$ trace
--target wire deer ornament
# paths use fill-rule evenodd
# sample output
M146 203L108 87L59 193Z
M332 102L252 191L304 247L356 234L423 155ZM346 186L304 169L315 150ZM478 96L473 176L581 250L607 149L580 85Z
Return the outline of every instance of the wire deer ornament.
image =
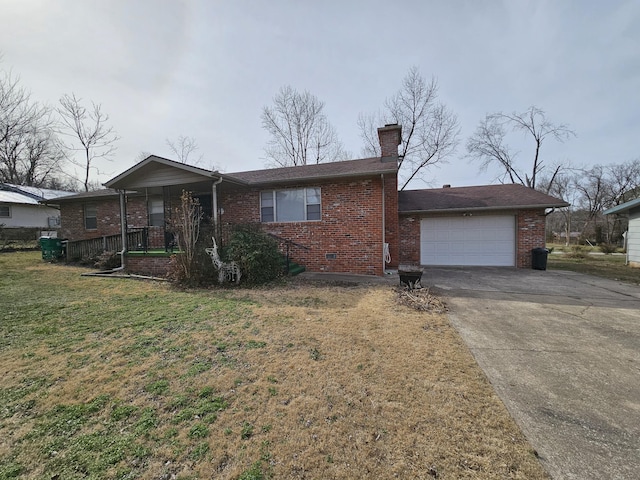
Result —
M227 263L222 261L218 253L218 249L215 237L212 237L213 243L213 248L206 248L205 251L210 257L214 266L218 271L218 282L221 284L225 282L234 282L238 284L241 278L241 272L239 267L235 261Z

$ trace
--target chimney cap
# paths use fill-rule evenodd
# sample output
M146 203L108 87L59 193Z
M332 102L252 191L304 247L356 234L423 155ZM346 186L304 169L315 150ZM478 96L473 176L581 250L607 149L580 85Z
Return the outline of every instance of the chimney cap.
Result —
M441 187L444 188L451 188L451 184L445 184Z

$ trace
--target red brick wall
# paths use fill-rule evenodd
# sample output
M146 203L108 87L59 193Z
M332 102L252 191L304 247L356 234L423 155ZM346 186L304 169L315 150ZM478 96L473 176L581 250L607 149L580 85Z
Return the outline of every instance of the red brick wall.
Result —
M546 219L544 210L523 210L518 212L517 219L517 226L518 232L516 250L516 264L518 268L530 268L532 263L532 248L545 247Z
M400 242L399 263L405 265L420 265L420 216L408 216L404 215L400 217Z
M389 268L397 268L399 263L400 251L400 232L398 206L397 175L392 175L386 174L384 177L385 203L385 242L389 244L391 262L385 265Z
M401 135L402 127L399 125L389 125L384 127L378 128L378 136L381 149L381 157L398 157L398 146L401 142Z
M523 210L517 212L516 267L521 268L530 268L532 258L531 249L545 246L545 232L546 218L543 210ZM400 264L420 264L420 215L401 215L400 220Z
M161 277L165 277L168 271L170 260L169 256L136 255L127 255L126 262L126 271L133 274Z
M61 238L72 240L83 240L112 235L117 235L121 233L120 217L120 206L119 197L112 197L108 198L98 198L92 201L67 203L61 203L61 227L60 232ZM148 221L147 201L144 197L128 196L126 205L127 213L127 225L129 229L147 227ZM164 248L164 227L149 227L149 248ZM97 215L97 229L86 230L84 220L84 207L87 203L96 205ZM168 205L165 214L165 218L169 218ZM180 200L172 199L174 203Z
M290 251L291 258L311 271L326 272L348 272L360 274L383 275L382 208L382 182L380 176L363 179L348 179L310 185L287 186L282 188L300 188L306 186L321 186L321 221L263 223L262 227L265 231L306 246L310 250L294 247ZM245 191L221 195L220 204L224 211L219 220L224 224L255 223L260 221L259 201L260 189L250 189ZM385 181L387 212L394 207L397 213L397 194L394 176L390 175ZM397 214L387 214L388 241L392 244L392 252L397 251ZM336 259L327 259L326 254L336 254Z
M118 197L104 199L98 199L88 202L61 203L61 237L71 240L82 240L120 233L120 209ZM97 215L97 229L91 230L85 229L84 218L84 206L88 204L92 204L96 205Z

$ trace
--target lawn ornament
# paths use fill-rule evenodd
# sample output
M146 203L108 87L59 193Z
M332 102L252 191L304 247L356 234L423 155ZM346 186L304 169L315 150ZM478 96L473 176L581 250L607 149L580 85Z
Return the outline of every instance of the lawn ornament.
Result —
M206 248L205 251L211 258L213 264L218 271L218 282L221 284L225 282L234 282L238 284L241 278L241 272L239 267L235 261L227 263L222 261L218 253L218 249L215 237L212 237L213 243L213 248Z

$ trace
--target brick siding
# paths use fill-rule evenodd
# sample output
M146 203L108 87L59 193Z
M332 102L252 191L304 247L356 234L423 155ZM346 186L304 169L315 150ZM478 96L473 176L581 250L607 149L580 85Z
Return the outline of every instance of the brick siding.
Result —
M405 265L420 265L420 216L410 216L402 215L400 218L400 242L399 263Z
M265 231L307 247L309 250L294 246L290 249L290 257L311 271L324 272L348 272L360 274L383 275L382 198L382 181L380 177L349 179L304 185L289 185L281 188L302 188L306 186L319 186L321 190L321 221L261 223ZM220 204L224 211L219 220L226 225L260 222L260 189L250 189L221 195ZM397 180L395 175L385 176L385 201L387 238L393 258L397 258L398 245L397 194Z
M97 198L92 201L83 201L62 203L60 208L61 218L60 237L71 240L85 240L104 236L117 235L121 234L121 225L120 204L118 196L108 198ZM131 229L148 227L148 217L147 202L144 196L128 196L126 205L127 213L127 227ZM165 248L164 227L149 227L148 233L149 237L149 248ZM84 209L87 204L92 204L96 206L97 218L97 229L85 229ZM165 205L165 218L169 218L169 205ZM172 205L178 205L174 202L179 202L179 198L171 198Z
M140 275L144 275L164 278L168 271L170 260L169 256L137 255L127 255L126 262L126 272L133 273Z
M546 218L544 210L523 210L518 212L517 219L517 225L516 266L519 268L530 268L532 264L532 249L545 246Z

